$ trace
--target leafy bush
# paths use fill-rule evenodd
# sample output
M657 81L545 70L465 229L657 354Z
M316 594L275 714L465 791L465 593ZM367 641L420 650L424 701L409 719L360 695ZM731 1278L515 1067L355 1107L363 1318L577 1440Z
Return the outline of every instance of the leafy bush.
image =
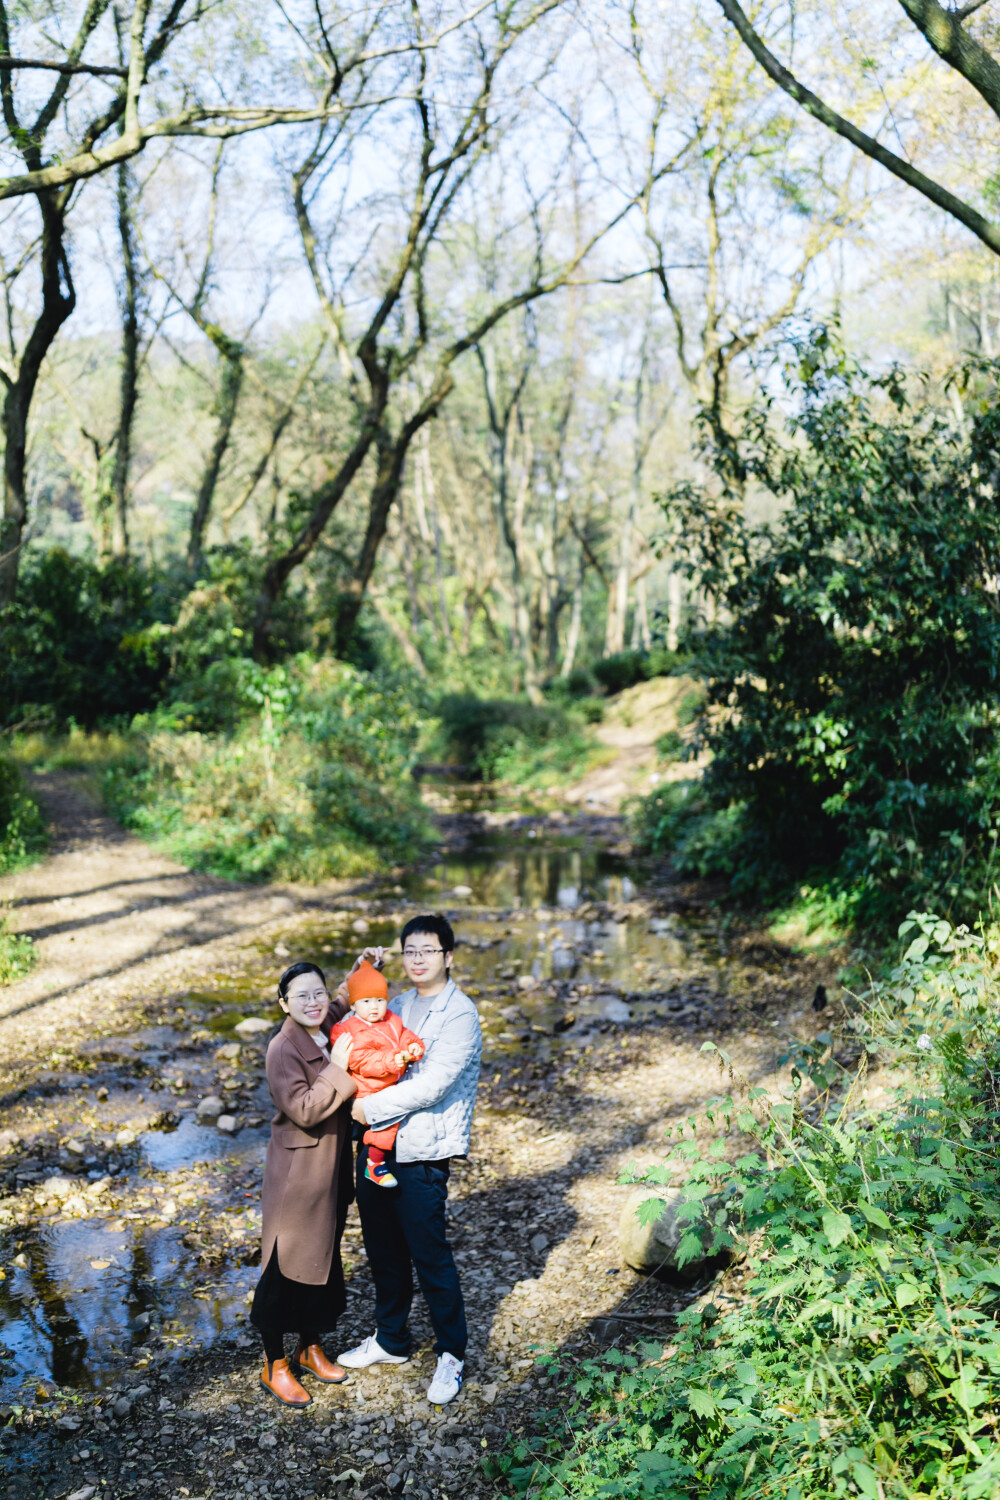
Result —
M431 839L428 823L410 776L419 724L407 686L382 681L339 663L301 658L291 666L266 669L244 660L234 669L232 694L242 709L237 728L217 735L186 729L175 704L135 722L135 746L106 776L106 796L112 810L127 824L194 867L235 878L319 879L385 869L411 856Z
M153 575L134 563L113 562L103 567L55 548L38 558L30 554L21 574L17 604L4 613L0 628L0 725L62 726L70 720L89 727L108 718L133 715L152 706L163 690L169 664L161 623L169 609L169 595Z
M737 1077L742 1096L718 1100L705 1118L711 1140L703 1145L693 1123L678 1129L670 1161L642 1179L659 1183L687 1171L689 1228L680 1255L700 1254L702 1236L742 1251L742 1293L703 1297L680 1316L672 1342L582 1362L568 1369L570 1444L563 1411L554 1414L551 1434L510 1450L496 1467L506 1489L535 1497L648 1496L667 1500L740 1500L752 1493L813 1500L859 1495L873 1499L994 1497L1000 1488L1000 1454L995 1439L1000 1393L1000 1082L1000 1037L992 999L998 964L981 940L936 918L911 914L900 931L909 941L903 960L839 1038L829 1034L795 1047L789 1092L777 1102ZM901 1088L895 1106L875 1110L861 1103L868 1059L896 1069Z
M627 650L598 659L592 664L590 670L594 678L609 694L615 694L648 678L648 654L639 650Z
M663 761L675 761L680 759L684 750L684 741L680 733L676 730L668 730L657 738L654 745L658 758Z
M820 334L801 353L793 388L795 414L779 423L771 400L752 407L731 447L711 450L720 493L685 484L665 501L671 526L684 538L692 578L701 595L715 600L714 621L692 631L697 674L710 684L698 742L712 753L696 815L707 807L740 824L734 875L737 888L759 892L817 869L837 869L865 895L868 918L886 920L931 890L950 903L978 903L993 877L999 833L1000 618L995 583L1000 573L1000 512L991 500L1000 447L997 367L984 364L969 372L964 426L926 384L905 381L898 371L871 378L851 366ZM745 491L750 480L776 499L777 520L761 526L746 520ZM730 867L734 848L727 839L722 862Z
M591 717L582 707L556 703L534 705L526 698L482 699L470 694L447 694L439 703L440 736L446 753L488 780L522 781L536 776L572 774L589 759L592 748L581 727Z
M7 919L0 917L0 985L10 983L24 976L35 964L37 956L32 939L28 936L11 933Z
M38 807L27 791L21 769L8 757L0 754L0 873L5 873L25 863L45 849L47 842L44 820Z

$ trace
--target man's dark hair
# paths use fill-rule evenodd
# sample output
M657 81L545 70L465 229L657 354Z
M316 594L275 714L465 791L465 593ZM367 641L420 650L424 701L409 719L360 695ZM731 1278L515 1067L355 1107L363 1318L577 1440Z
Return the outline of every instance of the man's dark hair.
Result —
M298 961L286 969L278 981L278 992L281 999L286 999L289 985L297 977L304 974L313 973L317 974L325 987L327 982L323 970L313 962L307 961Z
M408 938L416 934L425 934L437 937L445 954L453 952L455 947L455 936L450 922L442 914L424 914L412 918L405 924L401 934L401 948L405 948Z

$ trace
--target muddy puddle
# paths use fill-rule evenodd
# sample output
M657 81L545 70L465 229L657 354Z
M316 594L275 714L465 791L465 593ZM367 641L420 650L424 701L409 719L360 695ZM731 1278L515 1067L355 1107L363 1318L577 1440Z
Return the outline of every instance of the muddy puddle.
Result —
M10 1112L12 1127L0 1148L0 1402L32 1404L54 1385L70 1391L107 1388L216 1339L247 1345L246 1305L258 1272L259 1192L270 1110L263 1070L264 1051L277 1019L273 986L277 971L299 956L316 957L336 980L365 943L396 945L401 924L418 908L449 911L460 934L454 975L480 1006L485 1038L484 1076L493 1088L489 1108L511 1108L520 1077L542 1078L560 1053L579 1051L616 1026L685 1024L694 1016L716 1018L745 984L713 917L664 911L642 896L645 872L610 849L527 829L515 838L495 831L386 887L338 906L303 930L247 954L244 971L200 980L201 989L170 997L153 1027L79 1050L71 1073L56 1068ZM347 1275L359 1262L358 1239L348 1236ZM402 977L398 959L389 958L388 977L398 990Z

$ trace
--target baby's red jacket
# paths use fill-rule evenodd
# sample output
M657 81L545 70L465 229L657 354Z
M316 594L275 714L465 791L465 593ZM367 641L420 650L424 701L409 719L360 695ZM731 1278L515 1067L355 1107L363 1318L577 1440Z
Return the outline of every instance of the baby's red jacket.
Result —
M357 1097L362 1098L398 1082L406 1069L397 1067L394 1060L396 1054L412 1046L420 1049L420 1057L425 1052L424 1044L418 1036L406 1027L395 1013L389 1011L380 1022L369 1023L352 1014L333 1027L330 1034L331 1045L342 1034L349 1035L353 1043L347 1069L357 1083Z

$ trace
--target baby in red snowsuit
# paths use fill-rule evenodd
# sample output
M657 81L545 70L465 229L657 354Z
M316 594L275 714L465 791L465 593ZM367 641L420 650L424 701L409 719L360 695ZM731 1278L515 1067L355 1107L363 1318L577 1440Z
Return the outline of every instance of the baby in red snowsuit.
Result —
M404 1025L398 1016L388 1011L388 989L383 975L366 960L347 978L348 999L353 1013L333 1027L330 1034L331 1045L341 1034L348 1034L353 1043L348 1064L350 1074L357 1084L357 1098L362 1098L398 1082L408 1065L424 1056L425 1049L421 1039ZM366 1129L363 1139L368 1148L365 1175L370 1181L387 1188L398 1186L385 1161L385 1152L394 1146L398 1128L397 1124L381 1129Z

